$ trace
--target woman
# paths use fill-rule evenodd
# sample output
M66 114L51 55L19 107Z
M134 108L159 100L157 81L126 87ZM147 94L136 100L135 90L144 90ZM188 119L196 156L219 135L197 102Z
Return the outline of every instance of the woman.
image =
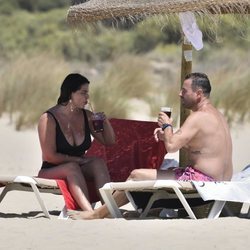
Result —
M92 112L83 108L88 103L89 95L89 80L80 74L69 74L62 83L60 95L56 105L51 108L41 115L38 126L39 139L42 151L43 164L38 176L43 178L60 179L66 179L70 192L73 197L83 211L93 211L89 201L88 188L87 190L86 180L93 180L97 190L110 180L107 167L103 160L96 157L88 157L84 156L86 150L90 149L91 143L91 135L101 143L105 145L111 145L115 143L115 137L114 132L108 119L103 114L104 124L104 130L98 133L94 131L91 120Z

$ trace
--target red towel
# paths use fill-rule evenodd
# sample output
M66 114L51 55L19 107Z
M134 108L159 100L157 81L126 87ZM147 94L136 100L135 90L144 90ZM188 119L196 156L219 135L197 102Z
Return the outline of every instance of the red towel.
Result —
M57 182L59 189L60 187L61 192L63 195L65 203L67 209L75 210L79 209L79 207L77 203L71 195L71 194L68 188L67 181L65 180L59 180L59 179L55 181Z
M116 144L112 146L104 146L94 140L91 147L86 154L88 156L98 156L104 159L107 164L109 172L111 177L111 181L125 181L133 169L142 168L151 168L158 169L162 164L166 151L163 142L156 142L153 136L154 129L158 127L156 122L141 121L122 119L111 119L110 121L115 132L116 136Z
M58 187L59 187L64 198L65 203L66 209L77 210L81 208L79 206L72 196L69 190L68 185L66 180L58 179L56 180ZM95 187L93 182L87 182L87 184L89 192L90 199L90 203L94 203L100 200L99 196L96 194Z

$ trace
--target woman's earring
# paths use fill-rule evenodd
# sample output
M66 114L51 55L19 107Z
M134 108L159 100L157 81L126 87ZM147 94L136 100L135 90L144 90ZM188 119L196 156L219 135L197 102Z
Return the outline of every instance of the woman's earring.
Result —
M73 112L74 110L72 103L72 102L71 98L69 101L70 105L70 111Z

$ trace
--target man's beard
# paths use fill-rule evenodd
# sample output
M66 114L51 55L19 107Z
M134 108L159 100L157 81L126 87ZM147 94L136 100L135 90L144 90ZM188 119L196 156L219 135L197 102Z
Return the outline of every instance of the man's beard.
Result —
M188 102L182 99L182 103L181 101L183 107L187 109L192 109L193 105L193 103Z

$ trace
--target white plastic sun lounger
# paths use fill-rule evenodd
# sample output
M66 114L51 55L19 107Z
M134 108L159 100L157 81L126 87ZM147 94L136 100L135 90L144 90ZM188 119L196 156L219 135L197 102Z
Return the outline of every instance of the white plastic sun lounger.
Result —
M130 202L136 207L133 198L130 193L134 191L147 192L154 192L140 217L145 217L155 201L161 199L179 199L190 218L197 219L187 200L189 198L201 198L205 201L210 199L215 201L208 215L208 218L218 218L227 200L228 201L235 201L245 203L250 203L250 197L249 193L250 187L250 183L246 184L245 182L208 182L188 182L169 180L159 180L155 181L133 181L110 183L105 184L100 190L103 199L108 208L111 215L116 218L121 218L122 215L112 195L113 192L117 190L124 191L127 195ZM230 192L236 188L238 190L232 193L238 192L242 195L235 196ZM211 193L208 197L204 196L204 193ZM220 193L222 195L214 195Z
M45 216L45 217L50 218L49 212L48 211L40 194L41 193L43 193L62 194L58 186L56 181L54 180L24 176L1 176L0 179L0 186L4 187L0 195L0 203L1 203L7 193L14 190L19 191L34 192L36 198ZM63 210L60 215L60 219L66 216L63 214L66 210Z

